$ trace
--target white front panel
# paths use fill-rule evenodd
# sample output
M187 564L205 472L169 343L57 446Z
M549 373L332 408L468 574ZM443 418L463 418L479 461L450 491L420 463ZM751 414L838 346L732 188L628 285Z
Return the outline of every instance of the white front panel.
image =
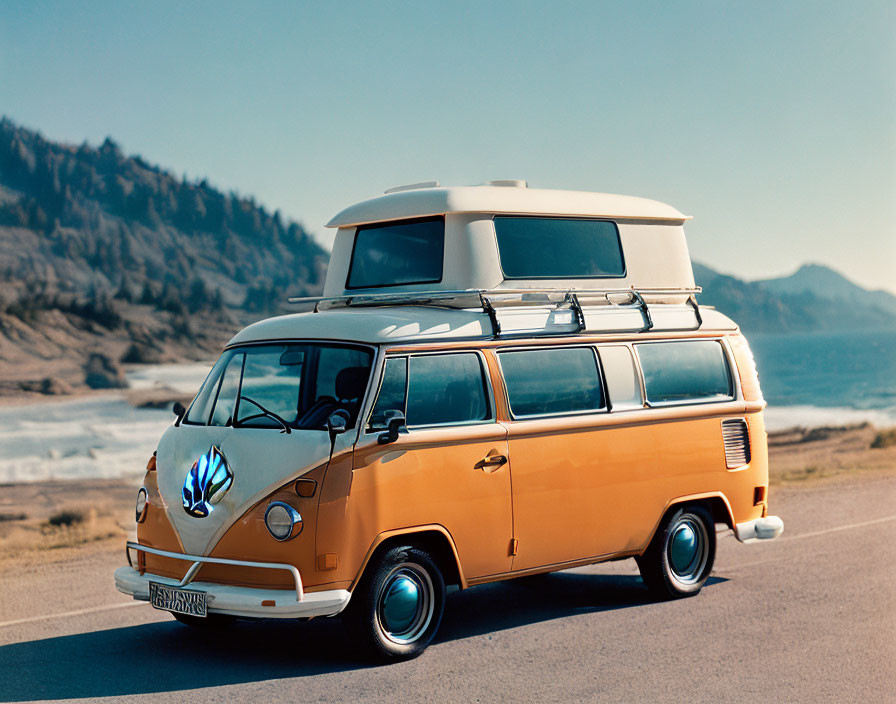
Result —
M254 503L279 486L325 462L329 455L329 436L327 432L314 430L294 430L289 434L281 434L277 429L194 426L182 425L169 427L159 443L157 459L159 489L166 504L169 517L182 542L185 551L190 554L207 555L227 529ZM184 509L182 499L185 478L192 466L212 445L216 445L224 456L233 475L233 484L209 515L203 518L192 517ZM350 432L338 438L344 442Z

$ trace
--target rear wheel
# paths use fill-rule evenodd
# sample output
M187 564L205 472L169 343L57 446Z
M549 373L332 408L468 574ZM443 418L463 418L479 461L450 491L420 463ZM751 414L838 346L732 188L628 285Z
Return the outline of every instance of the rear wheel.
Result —
M431 641L441 621L445 599L444 579L436 563L426 551L412 547L398 547L389 550L380 556L375 564L369 565L364 577L356 588L343 617L352 636L366 653L381 661L393 661L410 659L419 656Z
M699 592L710 575L715 555L715 525L712 516L702 505L692 505L679 508L670 512L663 521L645 553L636 559L644 582L656 597L666 599L690 596Z

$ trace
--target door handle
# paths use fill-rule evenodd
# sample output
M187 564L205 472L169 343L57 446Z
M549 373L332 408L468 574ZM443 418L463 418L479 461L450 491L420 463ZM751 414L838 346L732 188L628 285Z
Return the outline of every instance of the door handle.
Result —
M475 464L474 469L482 470L487 473L494 472L507 462L507 456L500 454L490 454Z

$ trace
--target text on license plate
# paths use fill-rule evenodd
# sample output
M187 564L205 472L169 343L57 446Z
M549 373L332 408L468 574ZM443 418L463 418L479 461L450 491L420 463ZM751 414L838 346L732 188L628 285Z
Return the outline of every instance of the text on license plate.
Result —
M207 616L207 596L205 592L183 589L150 582L149 587L151 605L156 608L188 615L203 617Z

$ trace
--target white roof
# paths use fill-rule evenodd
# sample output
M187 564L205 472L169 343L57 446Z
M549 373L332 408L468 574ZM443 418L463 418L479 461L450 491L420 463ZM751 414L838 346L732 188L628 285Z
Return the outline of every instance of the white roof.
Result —
M618 219L638 219L682 222L690 218L667 204L639 197L579 191L570 191L487 185L454 187L424 187L388 193L350 206L339 213L328 223L326 227L348 227L368 223L429 216L450 213L488 213L599 217Z
M309 312L275 317L257 322L245 328L232 338L228 345L277 339L312 339L380 343L401 340L425 340L437 338L480 338L491 332L489 317L480 311L456 310L422 307L396 307L326 310L315 313Z
M332 309L274 317L254 323L241 331L231 339L228 345L256 342L294 339L348 341L377 344L385 343L492 338L493 330L489 317L483 311L472 309L449 309L432 306L387 306ZM555 306L526 306L522 308L496 309L504 333L538 338L538 334L568 334L577 332L577 322L571 310L558 310ZM629 330L635 338L645 322L638 307L600 306L583 308L589 334ZM649 307L657 331L669 332L694 330L694 310L688 305L658 304ZM703 322L701 331L724 331L736 329L736 325L727 317L713 309L701 307Z

